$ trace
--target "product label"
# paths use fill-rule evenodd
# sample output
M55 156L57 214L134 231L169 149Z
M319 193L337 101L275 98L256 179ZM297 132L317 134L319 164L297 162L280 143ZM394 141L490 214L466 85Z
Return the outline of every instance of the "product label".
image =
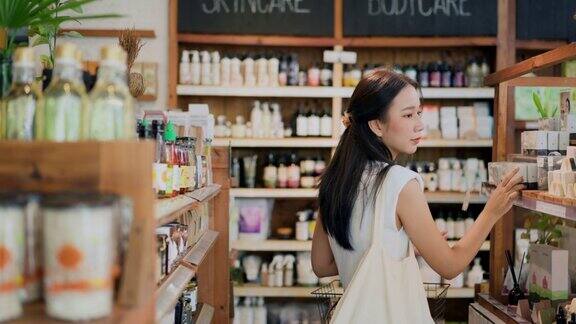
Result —
M172 185L173 191L178 191L180 190L181 176L180 166L176 165L173 165L173 174Z
M90 120L89 135L91 139L100 140L102 141L126 138L125 133L124 113L126 108L123 101L114 97L103 99L99 99L95 101L92 107Z
M80 138L82 110L82 101L80 97L75 95L65 95L58 98L48 98L46 99L44 119L45 119L44 130L44 139L54 141L78 141Z
M168 174L168 168L167 164L159 163L155 163L154 166L154 175L155 173L154 181L154 185L157 190L165 192L167 189L167 185L170 181L171 177L171 174Z
M182 188L186 188L187 189L192 187L191 178L191 167L186 165L180 167L181 169L181 177L180 181L181 181L180 187Z
M165 174L163 177L166 181L166 185L165 194L167 195L171 195L173 191L173 166L169 165L168 165L164 173Z
M7 102L5 119L6 131L6 139L21 140L30 140L34 139L34 133L33 129L35 112L36 112L36 104L35 99L31 96L25 96L13 99Z

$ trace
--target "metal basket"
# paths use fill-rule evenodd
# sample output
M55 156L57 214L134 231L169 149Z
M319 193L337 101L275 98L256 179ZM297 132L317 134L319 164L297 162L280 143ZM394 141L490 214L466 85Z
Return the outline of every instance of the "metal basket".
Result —
M343 293L343 289L339 280L334 280L328 284L324 285L313 291L311 293L316 300L317 306L323 323L329 323L332 313ZM427 296L428 303L432 318L437 322L442 322L444 318L444 314L446 305L446 298L448 289L450 285L448 284L423 283Z

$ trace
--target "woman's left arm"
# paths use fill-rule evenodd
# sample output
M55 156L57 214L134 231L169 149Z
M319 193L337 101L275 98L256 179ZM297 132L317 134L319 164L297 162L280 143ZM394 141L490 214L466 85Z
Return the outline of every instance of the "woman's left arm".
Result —
M313 237L311 257L313 270L318 277L329 277L338 275L338 270L333 255L329 242L328 236L323 227L320 214L318 218Z

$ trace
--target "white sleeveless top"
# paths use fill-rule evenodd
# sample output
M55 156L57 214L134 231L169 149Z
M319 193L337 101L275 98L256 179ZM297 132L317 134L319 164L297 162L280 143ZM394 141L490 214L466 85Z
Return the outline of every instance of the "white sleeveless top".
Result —
M378 173L385 165L383 162L376 162L373 167L367 167L363 175L359 186L357 199L352 212L350 227L350 240L353 250L347 250L343 248L329 235L329 241L343 287L346 289L371 242L372 228L375 216L382 217L386 217L383 215L374 215L374 204L372 191L374 187L374 181ZM409 239L404 229L397 230L396 220L395 215L390 214L389 219L383 219L383 228L381 233L383 233L383 244L389 256L396 260L401 260L408 256ZM390 178L391 182L402 189L411 179L417 179L422 191L423 189L423 181L420 175L404 167L398 165L394 165L389 169L385 178Z

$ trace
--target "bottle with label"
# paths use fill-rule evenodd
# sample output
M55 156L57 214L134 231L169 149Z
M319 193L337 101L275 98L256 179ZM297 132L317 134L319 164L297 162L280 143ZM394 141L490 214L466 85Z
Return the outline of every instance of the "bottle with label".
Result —
M308 135L308 118L305 114L303 108L301 107L298 112L298 114L296 120L296 136L301 137L309 136Z
M308 112L307 119L308 128L307 135L310 136L319 136L320 134L320 118L316 112L315 110L311 110Z
M104 46L101 51L101 60L98 72L97 81L90 95L92 106L90 114L89 135L89 139L105 141L109 140L130 139L136 138L135 123L135 118L133 104L133 99L128 87L126 79L127 75L126 70L126 54L124 50L118 46Z
M452 85L454 87L464 87L465 85L465 78L463 69L461 64L457 64L454 69Z
M201 83L202 77L201 79L202 71L202 65L200 62L200 55L198 51L194 50L193 49L190 53L191 57L190 71L191 83L193 85L200 85Z
M278 81L279 86L284 86L288 85L288 81L289 65L288 56L282 56L279 64Z
M231 61L229 57L225 56L221 59L220 64L220 85L223 86L228 86L230 85L231 75Z
M273 54L268 60L268 80L269 86L270 86L274 87L279 86L279 69L280 63L279 59L275 56Z
M308 215L307 211L299 211L297 214L298 221L296 223L296 240L302 241L306 241L309 239L308 226Z
M236 156L232 159L231 170L231 176L230 174L231 182L231 187L234 188L238 188L240 185L240 165L239 160Z
M230 85L233 86L242 86L244 83L244 79L242 75L241 69L242 63L237 57L235 57L231 59L230 68Z
M300 162L300 170L301 174L300 185L303 188L312 188L314 187L315 183L314 171L316 163L312 158L308 157Z
M153 121L153 133L156 133L155 159L154 168L155 187L159 198L170 197L172 194L172 169L168 170L168 161L169 159L164 139L164 126L159 125L157 121Z
M266 56L263 55L257 59L255 63L256 63L256 67L257 85L260 86L264 87L269 86L268 60L267 60Z
M452 67L446 63L444 61L441 66L442 81L441 84L442 87L451 87L452 85Z
M253 104L253 107L251 111L251 121L253 133L253 137L256 138L262 138L264 133L263 132L262 126L263 113L261 107L260 102L256 100Z
M282 138L284 133L284 125L282 121L282 116L280 110L280 105L277 103L273 103L271 104L272 112L272 124L271 137L276 138Z
M326 164L324 160L319 156L316 159L314 168L314 172L315 184L319 183L320 178L322 175L326 167Z
M266 324L267 322L267 310L264 304L264 297L259 297L258 300L257 305L255 309L254 324Z
M429 86L432 87L440 87L441 85L441 73L439 69L439 67L437 63L430 63L428 67L429 73Z
M421 63L419 67L418 74L418 82L421 87L428 87L430 86L429 81L429 73L427 68L425 64Z
M254 59L249 53L242 61L242 66L244 82L244 85L248 87L252 87L256 86L257 82L256 71L256 63L255 63L259 58L259 56L255 56Z
M333 75L331 67L331 65L327 63L324 63L321 70L320 75L320 82L321 86L331 86L332 84Z
M263 172L264 182L264 186L267 188L276 188L277 183L278 179L278 170L275 164L275 161L274 156L271 152L268 156L268 163Z
M288 188L299 188L300 184L300 169L297 163L298 163L297 159L296 154L291 154L291 163L289 167L288 168Z
M87 122L89 114L88 101L84 86L81 79L79 79L78 66L76 59L77 48L75 44L65 43L57 46L56 53L55 66L52 79L46 90L44 98L44 124L41 128L44 130L44 134L38 134L37 138L45 140L61 142L66 141L77 141L87 138Z
M352 87L356 87L360 81L362 77L362 72L359 67L359 66L355 64L350 71L350 86Z
M319 86L320 84L320 75L321 73L319 67L315 64L310 68L309 69L307 75L308 85L311 86Z
M286 188L288 185L288 167L286 166L286 162L284 157L279 158L279 165L277 171L277 187L280 188Z
M332 117L328 111L328 109L325 109L320 119L320 135L326 137L331 137L332 135Z
M182 84L191 84L192 80L191 69L190 59L190 55L188 50L183 50L182 52L181 61L179 67L179 83Z
M262 105L262 126L263 138L271 138L272 136L272 113L270 109L270 106L268 102L264 102Z
M203 51L200 53L201 61L201 85L206 86L212 85L212 68L210 60L210 53L207 51Z
M298 60L298 56L297 54L293 54L289 57L288 66L288 85L293 86L297 86L298 84L299 65Z
M170 120L166 125L164 135L165 155L165 159L167 166L167 170L168 178L165 197L174 197L179 193L174 191L175 186L176 187L175 183L177 183L179 189L179 180L180 174L179 169L178 162L176 158L176 146L175 142L176 136L174 126Z
M12 85L1 107L2 111L0 115L0 131L2 131L0 138L16 140L32 140L44 131L38 127L44 123L42 109L42 93L38 86L34 85L35 71L34 51L33 48L21 47L15 50L13 57L12 76Z
M212 69L211 73L212 81L211 79L211 84L217 86L221 84L221 76L220 74L221 70L221 66L220 55L218 51L215 51L211 53L212 66L211 64Z

